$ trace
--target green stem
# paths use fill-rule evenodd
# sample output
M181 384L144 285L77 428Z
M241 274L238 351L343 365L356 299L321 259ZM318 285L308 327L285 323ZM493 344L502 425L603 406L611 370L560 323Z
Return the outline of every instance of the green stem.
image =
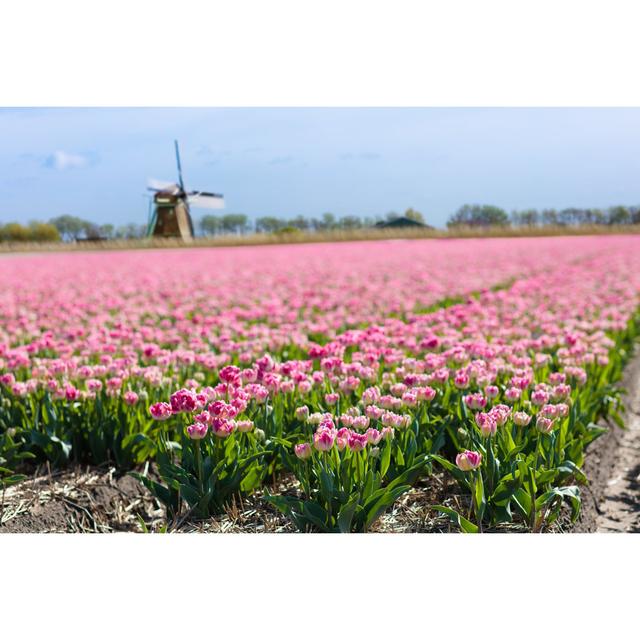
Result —
M479 533L483 533L482 520L483 520L481 510L481 506L476 500L478 486L478 482L481 486L483 482L481 471L482 470L478 469L476 479L476 486L474 492L473 500L476 505L476 517Z
M195 453L198 482L200 497L202 497L204 493L203 487L202 468L202 458L199 440L194 440Z
M534 483L534 471L529 468L529 482L531 499L530 522L530 527L532 532L536 533L536 493Z

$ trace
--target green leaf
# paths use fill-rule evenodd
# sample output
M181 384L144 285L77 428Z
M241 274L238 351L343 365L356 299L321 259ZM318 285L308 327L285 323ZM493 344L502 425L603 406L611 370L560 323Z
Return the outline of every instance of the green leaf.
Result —
M484 491L484 486L481 474L476 481L474 489L474 494L476 506L476 514L479 522L481 520L484 514L486 503Z
M563 499L569 501L572 511L571 519L574 523L580 513L581 501L579 488L574 485L573 486L563 487L556 487L540 496L536 501L536 509L540 510L558 497Z
M13 474L0 479L0 486L7 488L24 480L28 477L22 474Z
M320 474L321 487L323 495L326 501L330 502L333 496L334 485L333 478L323 469L321 469Z
M590 423L586 428L585 443L584 441L585 446L608 431L607 427L603 427L593 423Z
M570 474L574 475L583 482L588 481L584 473L575 463L570 460L565 460L557 469L558 472Z
M518 487L513 493L513 501L519 513L524 517L528 517L531 511L531 499L526 491L522 487Z
M312 501L305 501L303 504L302 513L308 520L322 531L327 531L331 529L327 512L318 504Z
M196 489L191 486L187 484L180 484L180 491L182 496L191 508L195 506L201 501L202 496Z
M383 478L385 476L389 468L391 457L391 444L387 441L384 447L381 455L380 464L380 474Z
M449 516L452 523L458 526L462 533L478 533L478 527L454 510L450 508L438 505L439 506L434 506L434 509Z
M364 525L367 530L373 522L404 493L410 489L411 485L401 485L390 489L383 490L383 495L371 506L365 505L365 510L367 514Z
M359 494L356 493L349 501L349 502L340 509L337 520L338 526L341 533L349 533L351 530L351 526L354 515L359 503Z

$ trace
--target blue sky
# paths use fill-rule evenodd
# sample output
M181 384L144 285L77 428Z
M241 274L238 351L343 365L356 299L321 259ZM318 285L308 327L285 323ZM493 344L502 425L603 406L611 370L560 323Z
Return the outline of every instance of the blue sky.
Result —
M640 205L640 109L592 108L115 108L0 108L0 222L45 219L66 213L102 223L146 222L147 213L146 184L148 178L175 180L173 138L180 140L186 187L225 193L226 212L292 217L296 215L317 216L329 210L337 215L375 216L412 207L421 211L430 223L442 227L451 213L463 203L489 203L507 208ZM193 210L196 218L205 212Z

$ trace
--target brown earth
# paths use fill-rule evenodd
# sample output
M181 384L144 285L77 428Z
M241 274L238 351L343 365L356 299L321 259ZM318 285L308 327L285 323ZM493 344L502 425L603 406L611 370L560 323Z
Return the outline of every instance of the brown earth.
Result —
M577 533L594 532L640 532L640 429L640 354L636 355L626 366L621 385L626 391L625 403L626 412L624 417L626 429L622 430L614 425L608 425L609 431L592 443L588 448L584 468L589 484L581 487L582 503L581 516L572 530Z

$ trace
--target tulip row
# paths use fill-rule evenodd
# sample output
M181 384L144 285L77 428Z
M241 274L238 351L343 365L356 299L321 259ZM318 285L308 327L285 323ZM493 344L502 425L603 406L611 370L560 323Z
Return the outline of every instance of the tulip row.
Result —
M388 256L371 261L373 244L253 249L253 263L241 250L190 252L195 258L186 265L178 252L146 257L124 254L114 269L130 269L119 281L99 264L100 254L83 258L98 268L91 288L70 269L71 257L56 267L65 292L55 308L38 298L47 259L34 259L26 283L8 279L10 295L0 299L0 465L5 484L17 481L29 457L61 465L70 460L114 464L124 472L152 459L157 474L136 474L165 505L171 518L186 511L202 519L222 510L232 496L262 488L264 500L281 510L302 530L365 531L402 494L440 468L455 476L470 502L464 513L435 505L464 531L477 531L517 520L537 532L559 517L564 502L578 515L585 447L603 431L595 424L605 415L620 421L617 381L639 331L640 243L632 237L503 241L413 242L397 248L385 242ZM265 480L277 476L296 478L297 494L277 495L265 490ZM218 256L219 287L214 294L202 270L212 254ZM322 262L330 250L347 258L341 268ZM455 279L437 260L456 264ZM425 277L417 278L415 264L426 265ZM461 255L472 256L465 265L456 263ZM178 278L190 283L187 291L177 283ZM478 286L477 273L483 273L484 287Z

